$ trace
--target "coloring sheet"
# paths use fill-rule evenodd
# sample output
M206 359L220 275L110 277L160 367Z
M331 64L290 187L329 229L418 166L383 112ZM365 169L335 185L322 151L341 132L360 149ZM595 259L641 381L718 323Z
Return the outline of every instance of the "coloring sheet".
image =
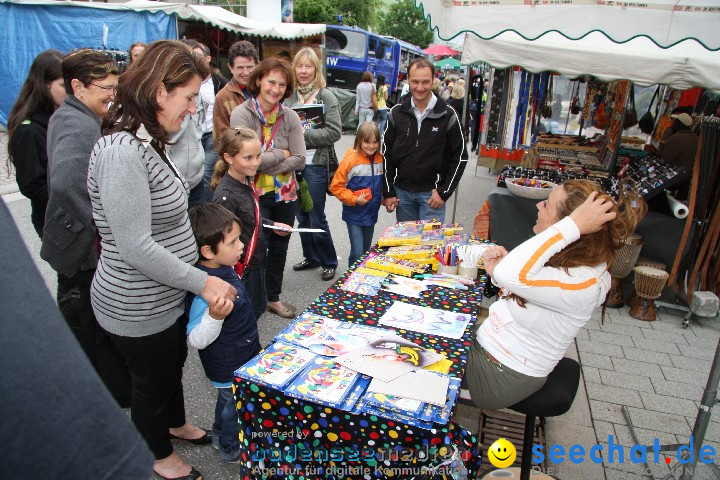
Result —
M379 324L392 327L456 339L462 338L466 327L472 318L472 315L451 312L413 305L401 302L395 302L381 318Z

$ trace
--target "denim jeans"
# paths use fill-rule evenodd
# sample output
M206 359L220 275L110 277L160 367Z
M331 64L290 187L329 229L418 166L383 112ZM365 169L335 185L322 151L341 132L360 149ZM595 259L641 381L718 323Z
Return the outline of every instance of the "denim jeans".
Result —
M205 152L204 169L204 175L203 180L204 186L205 202L211 202L212 200L213 193L210 188L214 167L218 157L213 144L212 132L203 133L201 141Z
M385 108L386 109L378 109L378 117L376 121L375 122L377 125L379 129L381 136L383 136L387 121L389 109Z
M313 201L314 207L312 211L307 214L298 208L297 216L299 228L318 228L323 230L327 233L300 233L302 248L305 259L312 264L320 265L325 268L337 268L337 256L324 210L328 185L327 167L323 165L306 165L302 176L307 181L309 192Z
M189 208L196 205L207 202L207 197L205 184L204 180L190 190L188 200L188 206Z
M429 220L436 219L444 223L445 213L445 203L440 209L434 209L426 202L432 196L432 191L424 192L409 192L397 187L395 188L399 204L396 210L396 217L398 222L420 220Z
M250 269L246 269L243 273L242 279L249 296L251 300L256 320L258 320L265 311L267 306L267 299L265 287L265 279L264 270L262 266L258 268Z
M372 108L359 108L358 119L358 128L363 123L367 122L371 122L373 121L374 111Z
M218 388L218 393L216 405L214 422L212 428L212 437L213 445L219 449L221 460L225 462L234 462L240 459L239 436L239 426L235 400L232 392L232 388Z
M280 236L267 229L266 238L267 252L264 263L266 292L268 302L278 302L282 289L283 276L290 236ZM275 192L270 192L260 197L260 209L262 218L283 223L293 226L299 202L297 200L290 202L275 202Z
M347 228L351 247L348 266L350 267L365 253L371 248L374 231L374 225L370 226L362 226L347 224Z

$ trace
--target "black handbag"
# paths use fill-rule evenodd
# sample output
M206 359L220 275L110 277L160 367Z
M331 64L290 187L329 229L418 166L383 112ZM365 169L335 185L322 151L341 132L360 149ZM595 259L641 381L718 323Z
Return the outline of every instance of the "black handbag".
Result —
M333 196L329 189L330 184L332 183L333 177L339 166L338 159L335 150L334 145L330 145L328 148L328 161L327 166L328 186L327 195Z
M646 134L650 134L653 132L655 124L655 119L651 112L652 105L659 92L660 86L658 86L652 98L647 111L640 119L638 122L638 125L641 131Z
M630 95L631 107L626 110L624 120L623 126L623 130L632 127L638 123L637 110L636 112L634 89L634 85L630 83L629 87L630 91Z

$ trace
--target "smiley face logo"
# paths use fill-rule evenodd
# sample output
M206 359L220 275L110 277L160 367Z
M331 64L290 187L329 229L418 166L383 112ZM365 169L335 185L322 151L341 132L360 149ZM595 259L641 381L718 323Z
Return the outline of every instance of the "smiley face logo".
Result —
M513 444L504 438L500 438L492 444L488 452L488 459L492 465L498 468L506 468L513 464L516 458L516 450Z

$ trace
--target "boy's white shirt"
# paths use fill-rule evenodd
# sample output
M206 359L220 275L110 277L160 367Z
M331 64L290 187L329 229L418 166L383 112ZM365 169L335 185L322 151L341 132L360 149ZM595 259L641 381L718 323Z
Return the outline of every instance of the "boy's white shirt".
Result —
M204 349L218 338L225 320L217 320L211 317L209 313L209 307L203 298L198 295L193 301L190 314L191 318L198 313L196 308L203 308L202 318L199 324L192 328L187 336L189 345L197 349Z

